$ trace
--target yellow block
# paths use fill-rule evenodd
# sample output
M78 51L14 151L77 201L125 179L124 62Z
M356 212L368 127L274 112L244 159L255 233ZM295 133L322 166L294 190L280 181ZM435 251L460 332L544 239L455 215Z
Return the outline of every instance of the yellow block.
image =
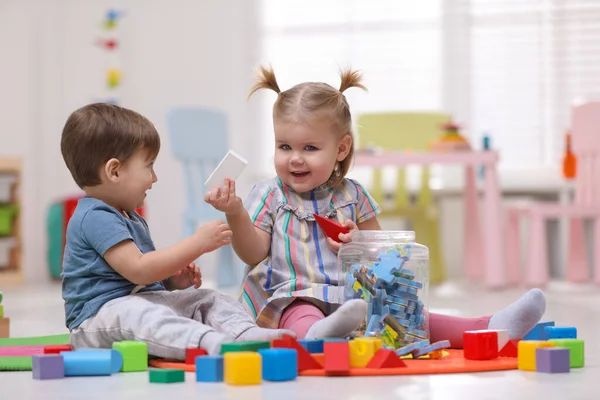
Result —
M353 368L364 368L368 363L378 349L382 348L382 343L381 339L373 337L360 337L349 342L350 358L350 366Z
M536 349L541 348L556 347L556 344L551 342L545 341L540 341L530 340L532 341L521 340L518 344L518 369L526 371L536 371Z
M227 384L234 385L256 385L261 383L262 370L261 367L261 357L259 353L255 352L230 352L224 354L224 380Z

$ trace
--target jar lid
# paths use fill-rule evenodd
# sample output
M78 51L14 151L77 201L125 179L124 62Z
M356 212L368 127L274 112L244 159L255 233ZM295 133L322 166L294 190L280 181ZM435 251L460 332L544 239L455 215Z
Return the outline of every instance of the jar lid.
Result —
M414 231L394 231L372 230L360 230L352 232L352 242L414 242L416 236Z

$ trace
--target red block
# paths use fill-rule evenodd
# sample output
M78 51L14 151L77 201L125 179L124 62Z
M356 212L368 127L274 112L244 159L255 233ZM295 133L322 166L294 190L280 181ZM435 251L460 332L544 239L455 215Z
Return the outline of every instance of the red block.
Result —
M338 374L341 373L347 373L350 369L350 354L348 342L344 341L345 342L324 342L324 368L326 372Z
M387 349L379 349L371 359L367 365L366 368L376 369L393 368L406 367L406 365L396 354L393 350Z
M327 237L329 237L340 244L339 234L343 233L344 234L349 233L349 230L342 225L338 222L334 220L320 216L317 214L313 214L316 221Z
M499 353L500 358L501 357L510 357L517 358L518 356L518 343L521 339L510 339L501 350Z
M44 346L44 354L59 354L64 351L72 351L72 347L69 345L46 345L48 346Z
M191 364L195 365L195 361L196 357L200 356L204 356L208 355L207 351L201 348L187 348L186 351L186 355L185 364Z
M272 348L281 348L296 349L298 357L298 371L302 371L312 369L324 369L302 345L297 342L295 338L289 335L283 335L281 339L277 339L272 341Z
M498 358L498 334L494 331L468 331L463 333L463 340L464 358L471 360L488 360Z

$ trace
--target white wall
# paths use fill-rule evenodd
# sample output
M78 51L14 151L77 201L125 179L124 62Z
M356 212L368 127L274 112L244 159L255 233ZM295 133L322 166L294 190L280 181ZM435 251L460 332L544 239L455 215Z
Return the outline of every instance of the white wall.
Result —
M256 102L246 103L246 97L259 54L257 0L123 0L119 1L37 0L0 0L0 77L3 89L0 95L0 154L22 156L26 165L23 190L24 238L24 266L29 280L47 280L45 222L47 206L55 200L78 191L63 163L60 153L60 136L62 127L69 113L82 105L103 98L106 94L104 74L111 62L120 65L124 73L123 83L118 91L122 105L137 110L154 122L164 140L157 166L159 181L149 195L147 205L150 225L157 246L162 247L173 243L181 237L184 190L180 165L171 155L165 124L165 116L170 107L181 105L198 105L222 108L228 113L231 131L230 145L254 162L256 155L254 138L257 131ZM116 31L121 45L118 56L111 56L93 43L106 32L99 28L106 10L112 7L125 9L127 14ZM248 185L241 184L241 194L248 190ZM245 174L252 175L251 165Z

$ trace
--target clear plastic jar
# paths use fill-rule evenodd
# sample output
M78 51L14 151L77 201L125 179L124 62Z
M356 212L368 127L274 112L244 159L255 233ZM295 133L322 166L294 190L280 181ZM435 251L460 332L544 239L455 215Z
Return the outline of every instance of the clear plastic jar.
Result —
M373 336L380 337L385 345L396 349L429 339L428 316L429 256L428 248L415 242L415 233L411 231L354 231L351 243L343 244L338 254L338 265L340 273L340 284L344 289L344 300L363 298L369 305L367 318L363 324L352 336Z

